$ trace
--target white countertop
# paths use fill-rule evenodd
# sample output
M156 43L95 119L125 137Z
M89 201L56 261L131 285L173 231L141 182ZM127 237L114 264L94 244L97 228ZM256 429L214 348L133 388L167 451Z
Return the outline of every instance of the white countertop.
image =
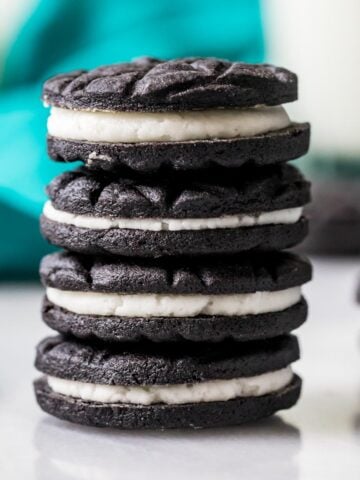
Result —
M134 479L193 479L202 477L207 480L251 479L282 480L360 479L360 308L354 302L356 283L360 270L360 259L330 260L323 259L315 261L315 279L305 289L311 309L308 323L299 330L303 358L294 367L304 378L303 395L298 405L274 418L245 426L214 430L155 432L130 432L97 429L73 425L50 417L41 411L35 403L31 382L36 375L33 365L35 343L50 332L40 321L40 301L42 292L39 287L25 285L1 286L0 292L0 478L5 480L20 479L58 480L75 479L97 480Z

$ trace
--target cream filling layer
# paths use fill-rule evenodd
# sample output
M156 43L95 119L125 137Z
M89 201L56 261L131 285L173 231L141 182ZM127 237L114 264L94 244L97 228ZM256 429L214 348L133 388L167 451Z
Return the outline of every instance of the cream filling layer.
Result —
M46 292L48 299L56 305L74 313L86 315L140 317L194 317L198 315L216 315L233 316L258 314L281 311L299 302L301 298L301 287L294 287L277 291L260 291L253 293L208 295L196 294L157 294L153 293L129 294L73 291L68 291L47 287Z
M175 231L217 229L247 227L272 224L292 224L297 222L300 218L303 211L303 207L298 207L254 214L246 214L230 215L214 218L191 218L185 219L163 218L120 218L98 217L86 215L79 215L59 210L52 205L51 201L47 201L44 206L43 212L44 216L50 220L60 223L72 225L81 228L85 228L97 230L102 230L115 228L122 229L135 229L149 231Z
M285 128L292 124L285 110L282 106L267 107L263 106L249 108L239 109L212 109L196 111L153 113L141 112L116 112L73 110L56 107L52 107L47 125L49 134L59 138L94 142L117 143L127 143L171 141L182 141L208 139L227 139L241 137L249 137Z
M96 384L82 382L49 376L48 381L49 386L55 392L67 396L78 398L86 401L115 404L120 403L148 405L160 403L170 404L180 404L221 401L225 401L240 397L257 397L279 391L290 383L293 377L292 368L289 366L282 369L250 377L243 377L226 380L221 379L192 384L179 384L144 386L131 386Z

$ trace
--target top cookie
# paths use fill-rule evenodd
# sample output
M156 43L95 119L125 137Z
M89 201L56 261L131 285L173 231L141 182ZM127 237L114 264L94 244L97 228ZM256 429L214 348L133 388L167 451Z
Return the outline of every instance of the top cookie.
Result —
M265 64L249 64L210 58L198 58L194 57L165 61L144 57L131 62L100 67L90 70L78 70L52 77L45 83L42 96L43 100L50 105L70 109L93 110L159 112L194 110L208 108L246 107L258 105L276 105L297 100L297 78L295 74L285 69Z
M258 291L276 291L302 285L311 279L311 265L307 260L289 252L272 252L268 253L254 252L235 256L161 259L150 260L146 259L117 257L117 258L86 256L68 252L59 252L45 256L42 260L40 268L41 281L45 286L63 290L89 292L118 293L131 293L206 294L252 293Z

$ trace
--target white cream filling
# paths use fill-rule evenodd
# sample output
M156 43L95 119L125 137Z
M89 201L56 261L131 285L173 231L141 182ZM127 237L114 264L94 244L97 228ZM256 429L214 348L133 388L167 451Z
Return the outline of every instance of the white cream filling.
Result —
M109 403L125 403L147 405L159 403L172 404L198 403L203 402L225 401L240 397L256 397L279 391L290 383L293 377L292 368L289 366L282 369L250 377L243 377L226 380L221 379L192 384L180 384L145 386L130 386L116 385L94 384L48 376L48 385L54 392L92 402Z
M291 122L286 112L282 106L268 107L264 105L250 108L238 109L211 109L200 111L170 112L162 113L130 112L115 112L72 110L52 106L47 126L49 134L55 137L72 140L81 140L94 142L125 143L168 141L182 141L208 139L227 139L239 137L249 137L281 129L289 126Z
M301 287L297 286L283 290L275 291L260 291L251 293L208 295L196 294L157 294L149 293L133 294L68 291L47 287L46 292L48 299L54 304L74 313L88 315L138 317L193 317L199 315L220 315L229 316L258 314L285 310L300 301L301 295Z
M171 231L215 229L249 227L258 225L279 224L291 224L295 223L300 219L303 209L302 207L291 208L255 214L247 214L229 215L216 218L189 218L185 219L163 218L120 218L98 217L86 215L79 215L59 210L52 205L51 201L47 201L44 206L43 212L44 216L50 220L60 223L72 225L78 227L99 230L115 228L124 229L134 229L150 231Z

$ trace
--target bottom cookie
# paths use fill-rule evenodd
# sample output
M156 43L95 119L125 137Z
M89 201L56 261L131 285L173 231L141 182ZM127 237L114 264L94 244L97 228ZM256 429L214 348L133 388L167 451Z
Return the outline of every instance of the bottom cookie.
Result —
M149 340L155 342L173 342L182 341L207 342L218 342L228 339L234 339L238 341L256 340L275 337L292 331L299 327L305 320L307 315L307 304L303 297L294 305L280 311L254 315L235 316L207 315L200 315L193 317L125 317L90 315L81 315L62 308L54 304L45 298L43 304L42 313L44 322L51 328L61 333L72 335L81 339L90 340L97 339L109 342L138 342L144 340Z
M54 392L49 386L45 377L36 380L34 384L37 401L44 411L61 419L89 426L129 429L159 429L182 428L204 428L236 425L270 416L280 410L289 408L295 404L299 398L301 391L301 379L295 374L291 383L279 391L261 396L235 398L227 401L220 401L171 405L163 404L144 405L124 404L117 403L105 404L80 400Z

